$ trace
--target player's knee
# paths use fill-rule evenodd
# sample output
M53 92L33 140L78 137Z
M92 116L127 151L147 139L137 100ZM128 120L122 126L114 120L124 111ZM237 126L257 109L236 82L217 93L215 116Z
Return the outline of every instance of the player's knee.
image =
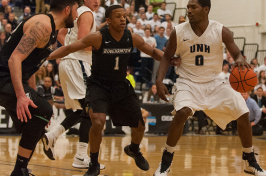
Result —
M191 114L191 109L187 108L182 108L181 110L177 111L177 112L173 120L174 121L182 121L183 122L184 121L185 122L190 114Z
M237 124L239 125L246 124L250 124L249 119L249 113L246 113L244 114L237 119Z
M47 102L46 101L42 101L44 102L39 103L37 108L35 110L33 115L44 120L44 121L48 121L49 122L52 116L53 112L52 106Z
M95 119L92 121L92 125L94 129L94 130L101 131L103 130L104 126L105 123L101 120L99 119Z

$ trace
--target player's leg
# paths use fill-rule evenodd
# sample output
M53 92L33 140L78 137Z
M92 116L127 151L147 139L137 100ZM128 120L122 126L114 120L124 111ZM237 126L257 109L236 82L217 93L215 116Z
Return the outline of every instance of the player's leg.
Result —
M17 118L16 111L16 107L13 105L16 104L16 99L12 83L4 87L1 91L6 96L4 102L1 95L1 106L5 107L7 111L10 115L15 125L17 130L22 133L21 139L19 144L19 148L16 162L15 167L11 175L14 176L23 176L28 174L27 166L31 156L40 138L43 133L45 127L48 123L52 115L52 108L50 104L46 100L41 97L37 95L36 91L32 89L26 85L23 85L25 92L29 97L37 106L37 108L28 107L32 116L32 119L29 119L27 123L20 122Z
M258 176L266 176L266 171L263 170L257 162L255 156L255 155L252 144L252 130L249 119L249 114L247 113L238 118L237 121L237 128L240 139L242 144L243 150L243 154L242 158L244 161L244 172L252 174Z
M184 125L187 119L192 112L191 108L185 107L178 111L177 111L172 122L171 123L169 129L166 143L164 152L162 157L161 162L154 175L156 176L160 176L167 175L167 174L170 170L170 168L173 158L174 154L174 150L176 145L178 141L181 137L183 133L183 131Z

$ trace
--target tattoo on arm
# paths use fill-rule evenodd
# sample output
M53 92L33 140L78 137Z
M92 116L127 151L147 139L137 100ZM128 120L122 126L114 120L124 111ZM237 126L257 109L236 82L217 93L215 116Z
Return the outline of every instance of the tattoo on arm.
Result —
M32 51L33 48L36 44L38 40L38 43L46 43L48 42L50 38L50 34L45 26L41 22L37 22L30 30L28 35L24 34L21 40L21 41L17 47L17 49L20 53L25 54L26 54Z

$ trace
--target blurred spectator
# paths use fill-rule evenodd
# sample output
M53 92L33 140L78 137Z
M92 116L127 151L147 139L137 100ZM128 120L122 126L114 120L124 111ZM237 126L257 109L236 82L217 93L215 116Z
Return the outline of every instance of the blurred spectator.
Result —
M37 87L37 90L38 94L48 101L51 105L53 104L53 100L54 98L58 99L62 99L61 98L59 98L63 96L62 91L61 91L58 89L53 87L52 84L52 79L49 77L45 77L44 80L44 84L41 85Z
M254 58L251 60L251 64L254 64L254 68L253 71L258 74L259 72L259 66L257 58Z
M54 77L55 85L56 87L61 89L61 85L59 75L59 65L61 61L61 58L57 58L55 61L54 65L53 63L53 68L55 76Z
M153 6L151 5L149 5L147 9L146 16L147 20L152 20L153 18L154 13L153 10Z
M2 21L4 18L4 13L2 12L0 12L0 23L3 23L2 22ZM2 25L2 24L1 24L1 25Z
M117 0L107 0L105 3L106 8L112 5L118 5L118 4Z
M219 77L223 79L227 82L229 82L229 78L230 74L228 71L229 71L229 64L224 64L222 68L222 71L219 75Z
M136 21L139 21L140 22L143 28L145 28L148 23L149 23L146 19L146 15L147 14L144 13L140 14L140 16L141 18Z
M135 16L132 16L130 22L127 26L129 29L129 27L133 29L134 27L135 29L137 20Z
M178 24L184 23L186 21L185 17L181 15L180 17L179 15L179 19Z
M2 19L1 24L3 28L4 30L7 23L8 23L7 20L8 19Z
M135 10L135 6L133 5L131 5L130 8L131 16L135 16L137 19L138 14Z
M153 32L153 34L154 36L159 34L159 28L162 26L155 26L155 28Z
M12 13L9 13L8 23L10 23L12 27L12 31L16 28L18 24L16 18L15 20L15 15L12 11Z
M141 55L141 59L142 77L142 83L146 83L146 87L147 86L150 84L151 80L152 71L153 67L153 62L154 62L152 58L148 55L142 52L141 51L140 57ZM145 30L145 36L143 38L145 42L149 44L152 48L155 48L157 45L155 38L151 37L151 30L147 28Z
M263 129L259 124L259 122L261 118L261 112L258 105L257 104L254 99L250 98L248 93L247 92L245 93L241 93L241 94L245 100L248 108L249 110L249 118L250 124L252 127L252 131L253 135L262 135L263 133Z
M50 0L44 0L45 12L45 13L49 13L50 11Z
M98 6L93 13L94 13L94 16L96 24L98 31L100 29L104 19L105 19L104 12L105 14L105 9L103 10L99 8L103 8L104 7Z
M2 0L2 2L0 6L0 12L1 12L5 13L5 9L8 5L8 1L6 0Z
M172 18L170 14L166 14L165 16L165 20L166 21L162 22L161 26L165 28L165 29L169 28L174 29L172 28L176 25L172 20Z
M167 44L167 40L164 36L165 29L164 27L160 27L159 29L159 33L154 36L155 39L157 44L156 48L162 50L163 52L163 47L164 49L166 42ZM156 78L160 62L155 60L154 61L153 69L152 78L152 83L155 83Z
M168 41L170 36L170 35L172 31L172 29L171 28L167 28L166 31L165 35L164 36Z
M121 5L123 7L125 8L123 9L130 8L130 6L127 2L127 0L121 0L120 6Z
M261 119L263 127L264 128L266 128L266 119L265 121L266 113L266 97L262 94L264 94L263 89L260 87L259 86L256 90L256 95L254 95L250 98L253 98L257 103L262 113Z
M24 9L24 13L19 17L17 21L18 23L18 24L28 17L31 16L31 11L30 7L26 6Z
M35 75L36 85L37 87L43 84L44 84L44 79L46 76L46 70L44 66L43 66L41 67L40 67L38 71L37 71Z
M35 14L44 13L45 11L45 7L44 0L35 0L36 5Z
M157 13L157 11L161 6L161 4L165 1L163 0L149 0L150 5L153 5L153 12L156 13Z
M10 37L12 31L12 27L10 23L7 23L5 26L6 40Z
M144 95L143 99L143 103L152 103L159 102L160 99L157 94L157 88L155 84L153 84L151 88L150 87L149 91L145 92Z
M206 119L207 115L202 111L196 111L193 116L194 117L196 117L198 121L198 130L194 133L199 134L206 134L204 133L206 132L202 131L202 128L208 124L207 120Z
M150 26L151 24L152 30L153 31L154 31L156 26L161 26L161 23L159 17L157 13L156 12L153 16L153 19L149 21Z
M264 69L263 71L262 69L259 73L258 79L259 77L258 84L263 83L261 84L265 84L266 77Z
M136 22L136 26L137 27L133 28L133 32L141 36L142 37L144 37L145 33L144 35L144 31L140 21L138 21Z
M131 73L130 75L130 70L128 67L127 72L127 76L126 77L130 82L133 88L137 87L136 86L135 80L133 75Z
M53 68L53 64L49 62L48 62L46 66L46 76L51 78L52 80L52 85L54 86L55 81L54 83L55 80L54 77L55 76Z
M8 19L9 15L9 14L13 12L12 6L8 5L7 5L5 9L5 13L4 18L7 19Z
M266 56L264 59L264 65L263 63L260 67L259 65L259 72L263 70L264 71L266 71Z
M168 15L172 16L172 14L170 10L166 9L166 2L162 2L161 6L162 7L157 10L157 14L158 14L162 22L166 20L165 17L166 14L170 14Z
M6 35L4 31L1 31L0 34L0 51L6 42Z

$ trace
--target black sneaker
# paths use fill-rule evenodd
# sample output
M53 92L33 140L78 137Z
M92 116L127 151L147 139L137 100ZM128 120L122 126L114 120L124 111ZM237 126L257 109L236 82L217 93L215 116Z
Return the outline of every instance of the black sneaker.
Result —
M22 168L18 171L13 171L10 176L34 176L34 175L28 172L30 171L26 168Z
M100 174L100 164L98 164L100 163L94 164L90 162L89 164L89 168L88 171L83 175L86 176L96 176Z
M167 176L168 172L170 172L170 166L171 166L174 154L175 153L170 153L165 150L164 150L161 163L160 162L159 166L154 174L154 176Z
M247 153L243 152L242 159L243 159L245 163L244 164L244 172L250 174L257 176L266 176L266 171L262 169L259 165L256 160L255 155L257 155L257 154L253 152L251 153Z
M126 154L134 159L137 166L141 169L145 171L149 170L149 164L146 159L145 159L140 151L136 152L134 152L130 149L129 145L125 147L124 150L124 151Z

